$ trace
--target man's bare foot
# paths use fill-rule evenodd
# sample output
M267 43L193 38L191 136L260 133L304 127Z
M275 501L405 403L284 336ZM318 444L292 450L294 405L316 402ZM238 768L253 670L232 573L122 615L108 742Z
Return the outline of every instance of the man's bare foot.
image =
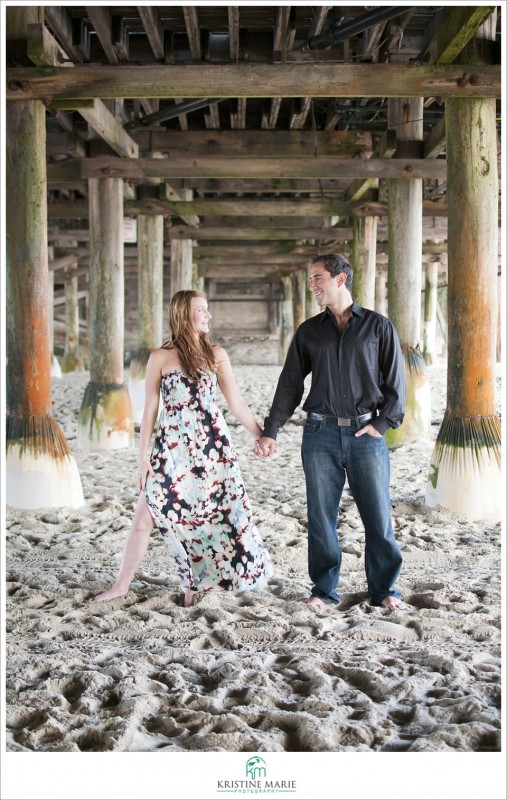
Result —
M93 603L110 600L120 597L125 596L128 592L128 588L126 591L113 587L97 595L88 598L87 602Z
M387 596L382 600L381 605L386 608L390 610L403 610L408 608L408 606L398 598L391 596Z
M185 591L184 598L184 607L188 607L192 606L194 597L196 595L196 591L190 589L186 589Z
M319 597L313 596L308 597L310 598L305 598L302 602L307 605L324 606L325 604L323 600L322 601Z

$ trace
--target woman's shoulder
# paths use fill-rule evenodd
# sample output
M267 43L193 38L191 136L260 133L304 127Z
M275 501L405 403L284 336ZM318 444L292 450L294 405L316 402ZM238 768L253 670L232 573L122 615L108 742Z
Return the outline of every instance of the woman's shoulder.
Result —
M226 351L221 345L213 344L213 350L214 356L217 364L217 368L220 369L221 365L225 362L226 363L230 363L230 361Z
M153 350L150 355L149 360L152 366L160 370L162 374L172 369L180 367L180 360L176 349L171 345L166 345Z

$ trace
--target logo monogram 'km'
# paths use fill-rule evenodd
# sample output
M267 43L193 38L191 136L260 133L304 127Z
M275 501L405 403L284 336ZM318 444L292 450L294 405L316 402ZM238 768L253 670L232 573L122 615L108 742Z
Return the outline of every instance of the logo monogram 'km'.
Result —
M246 776L251 778L253 780L263 777L265 778L267 774L266 767L266 762L261 757L257 756L253 756L247 760L246 765Z

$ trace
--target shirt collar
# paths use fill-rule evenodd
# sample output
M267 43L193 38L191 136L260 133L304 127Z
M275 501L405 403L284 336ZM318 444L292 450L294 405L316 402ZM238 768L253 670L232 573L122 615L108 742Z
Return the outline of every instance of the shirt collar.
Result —
M353 301L351 312L356 315L360 317L364 317L364 310L357 302ZM321 322L323 322L327 317L332 316L327 306L322 315Z

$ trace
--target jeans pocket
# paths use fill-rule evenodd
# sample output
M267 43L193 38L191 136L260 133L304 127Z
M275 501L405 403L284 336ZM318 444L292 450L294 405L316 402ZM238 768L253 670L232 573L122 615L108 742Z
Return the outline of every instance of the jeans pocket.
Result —
M312 419L307 419L305 423L304 430L304 434L315 434L319 432L324 426L324 421L320 420Z

